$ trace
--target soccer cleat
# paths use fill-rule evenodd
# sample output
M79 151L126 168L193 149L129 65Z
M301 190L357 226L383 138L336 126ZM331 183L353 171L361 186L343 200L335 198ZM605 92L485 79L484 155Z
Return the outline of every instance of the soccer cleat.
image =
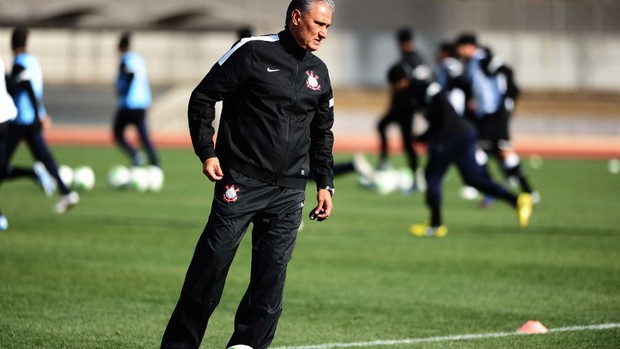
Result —
M55 210L56 208L56 213L61 214L65 213L66 212L72 207L78 204L80 199L79 195L76 191L72 191L66 195L62 195L56 205Z
M33 166L33 170L37 177L38 181L47 197L51 197L54 193L56 189L56 186L55 182L46 169L43 163L39 162L35 162Z
M437 227L430 226L427 224L415 224L411 225L409 230L411 234L417 237L443 237L447 235L448 229L445 225L441 225Z
M8 226L9 227L7 218L3 215L0 215L0 231L4 231L8 230Z
M518 197L517 202L517 207L516 207L519 223L519 227L524 230L528 225L532 212L533 203L531 194L525 193L521 193Z
M487 208L492 207L496 200L495 197L489 195L485 195L481 201L479 206L481 207L479 208Z

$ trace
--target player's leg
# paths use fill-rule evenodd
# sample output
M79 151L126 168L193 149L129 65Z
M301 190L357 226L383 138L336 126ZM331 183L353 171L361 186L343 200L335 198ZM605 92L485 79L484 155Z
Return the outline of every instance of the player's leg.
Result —
M0 183L5 179L8 169L8 165L7 167L8 162L6 161L7 157L7 151L6 144L8 136L8 126L9 128L8 122L0 123Z
M248 345L256 349L266 349L273 339L278 321L282 311L282 299L285 282L287 266L292 257L298 231L302 218L302 211L305 194L305 190L274 187L270 196L274 205L259 214L253 219L252 244L253 242L251 278L248 288L237 310L235 320L235 330L229 342L229 346L243 344Z
M478 139L477 144L476 152L475 156L477 164L485 171L489 178L491 178L491 173L489 169L489 163L491 158L496 160L501 164L502 160L499 154L499 150L496 145L496 142L488 139ZM496 199L493 195L483 193L483 197L480 203L480 207L485 208L491 207L495 203Z
M502 163L502 168L506 177L509 179L517 179L522 191L528 193L532 193L533 190L521 166L520 158L509 140L502 140L498 142L499 153Z
M34 158L42 163L47 171L56 181L59 190L62 195L68 195L71 191L62 180L59 174L57 164L44 138L41 129L34 129L34 128L25 134L24 139Z
M5 145L6 143L6 138L8 134L8 122L0 123L0 186L3 180L6 167L6 163L5 159L6 159L5 153L6 149ZM0 231L8 230L8 220L0 209Z
M502 199L515 206L517 200L516 196L507 191L504 187L498 184L492 180L488 172L484 167L479 165L476 160L476 146L475 135L469 134L467 140L463 144L458 156L455 158L455 162L464 181L471 186L486 194Z
M126 153L132 161L132 165L139 165L135 163L136 161L138 152L133 146L128 143L125 134L125 130L129 122L129 115L130 111L126 109L118 109L113 123L113 133L116 144L120 147L122 151Z
M29 178L37 182L42 188L47 196L52 196L56 189L56 186L53 180L49 174L45 169L43 164L37 161L33 167L20 167L11 165L11 161L20 142L31 130L35 126L25 126L13 124L9 124L6 138L5 153L5 164L0 169L1 175L4 180L23 178Z
M425 173L427 184L426 204L431 209L431 214L430 225L436 227L442 225L441 209L442 203L442 190L443 178L450 164L450 155L441 150L436 149L435 147L430 147L435 149L429 150L429 161Z
M55 206L55 211L60 214L64 213L72 207L78 204L80 199L79 195L76 191L71 191L63 181L59 174L57 163L52 154L43 136L41 129L37 128L32 128L25 137L26 142L34 157L41 163L42 163L44 168L37 169L35 166L35 172L42 172L44 171L53 177L61 195Z
M403 144L403 148L406 154L408 160L408 164L412 172L414 177L414 181L412 187L408 191L412 192L413 191L421 189L418 185L423 186L423 184L418 182L416 175L418 171L418 156L414 148L413 125L413 115L407 115L403 114L403 118L399 121L401 132L401 137Z
M485 177L491 178L488 164L490 156L494 158L498 155L497 140L499 136L498 131L502 128L497 126L502 124L501 116L501 112L494 114L489 114L477 120L476 125L477 135L478 133L477 142L476 159L478 164L486 173ZM496 197L486 192L480 204L481 207L490 207L495 201Z
M382 117L377 126L377 130L379 134L380 138L380 146L379 163L377 166L378 169L387 169L389 166L388 158L389 156L389 150L387 134L387 127L398 119L395 117L394 113L389 113Z
M24 128L25 127L12 124L9 124L7 130L5 148L5 163L1 171L4 180L22 177L29 177L36 181L36 175L32 169L24 169L11 166L11 161L18 146L21 141Z
M425 196L426 204L430 211L430 219L428 223L424 224L415 224L410 227L410 231L413 235L421 237L426 236L436 236L443 237L447 232L447 228L443 226L442 215L442 190L443 178L452 160L452 151L445 143L443 146L429 145L428 150L428 161L425 170L425 174L427 187Z
M227 218L216 215L217 209L214 205L212 213L197 245L186 275L180 297L170 318L163 336L161 348L166 349L198 348L204 336L207 326L210 317L220 301L228 272L239 243L249 223L241 224L238 219Z
M486 170L476 162L475 156L476 148L475 135L471 135L467 144L462 147L462 151L456 160L457 165L462 177L467 184L479 190L484 193L505 201L515 208L517 212L520 227L524 228L528 225L532 210L532 205L531 196L527 193L521 193L518 197L508 191L507 189L493 181Z
M178 302L170 318L162 339L161 349L198 348L204 336L209 319L220 301L228 271L238 247L254 214L265 205L265 198L269 197L266 191L272 187L233 171L227 170L223 181L216 182L211 212L208 221L198 242L187 272Z
M160 166L158 157L149 135L147 126L146 117L146 109L139 109L134 111L135 114L134 119L135 125L138 131L139 136L142 144L147 154L150 164L156 166Z
M162 339L162 349L183 348L198 348L203 338L210 317L220 301L228 272L238 246L249 223L249 218L245 216L245 222L236 217L226 217L219 214L219 204L214 200L212 212L199 240L185 278L180 297L170 318Z

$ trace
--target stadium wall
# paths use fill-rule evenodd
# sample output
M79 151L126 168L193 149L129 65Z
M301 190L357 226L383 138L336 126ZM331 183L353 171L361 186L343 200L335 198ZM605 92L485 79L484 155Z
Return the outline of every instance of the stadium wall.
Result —
M620 65L616 63L620 54L620 36L612 32L590 32L570 31L559 33L544 31L518 31L485 30L477 32L481 43L488 45L515 68L519 82L527 90L577 90L581 89L620 92ZM119 32L102 30L46 29L33 29L28 49L38 56L43 66L47 83L60 84L113 84L119 58L116 49ZM219 57L229 48L236 38L234 33L218 32L138 31L134 37L134 49L143 55L147 62L152 83L160 85L184 83L197 83ZM317 54L328 63L333 83L338 87L379 87L385 85L385 73L390 65L397 60L398 54L392 30L343 30L333 29L328 40ZM455 38L456 31L443 33L426 31L418 31L417 41L420 52L431 64L437 44L442 40ZM8 66L11 59L9 50L10 30L6 28L0 30L0 54Z

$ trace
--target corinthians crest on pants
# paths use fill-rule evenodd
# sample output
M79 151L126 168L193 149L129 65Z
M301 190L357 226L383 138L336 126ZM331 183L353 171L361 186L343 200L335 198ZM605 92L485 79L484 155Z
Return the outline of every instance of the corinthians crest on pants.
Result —
M320 91L321 87L318 81L319 77L318 75L315 75L313 71L305 71L308 76L306 83L307 87L312 90L315 91Z
M224 188L226 188L225 194L223 195L223 199L228 202L236 202L238 199L238 194L237 194L240 190L241 189L235 187L235 185L228 185Z

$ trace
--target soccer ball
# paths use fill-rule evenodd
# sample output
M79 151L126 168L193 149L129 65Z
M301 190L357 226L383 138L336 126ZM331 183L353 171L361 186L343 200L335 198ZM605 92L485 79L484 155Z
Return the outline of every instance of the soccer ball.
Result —
M620 162L618 159L612 158L614 159L609 160L608 165L608 169L610 173L615 175L620 173Z
M58 168L58 172L61 179L64 184L68 187L72 187L73 183L74 173L73 169L66 165L60 165Z
M375 171L373 182L376 190L379 194L384 195L390 194L398 189L400 185L400 175L399 171L388 169L387 170Z
M529 163L532 169L538 169L542 168L543 164L543 159L540 155L534 154L529 157Z
M247 345L234 345L228 348L226 349L253 349L253 348Z
M470 186L462 186L459 190L459 196L462 198L466 200L476 200L479 196L479 192L477 189Z
M139 192L145 192L149 189L150 183L149 177L149 173L147 169L142 167L132 167L130 170L130 184L131 188Z
M148 188L150 191L157 192L161 191L163 189L164 181L164 175L163 171L160 167L156 166L150 166L147 168L149 181L149 186Z
M93 189L95 184L95 175L93 170L91 167L84 165L75 168L73 172L73 187L77 190L85 191L89 191Z
M126 166L120 165L115 165L109 169L108 174L108 182L112 188L118 189L127 187L131 181L131 175L130 171Z

